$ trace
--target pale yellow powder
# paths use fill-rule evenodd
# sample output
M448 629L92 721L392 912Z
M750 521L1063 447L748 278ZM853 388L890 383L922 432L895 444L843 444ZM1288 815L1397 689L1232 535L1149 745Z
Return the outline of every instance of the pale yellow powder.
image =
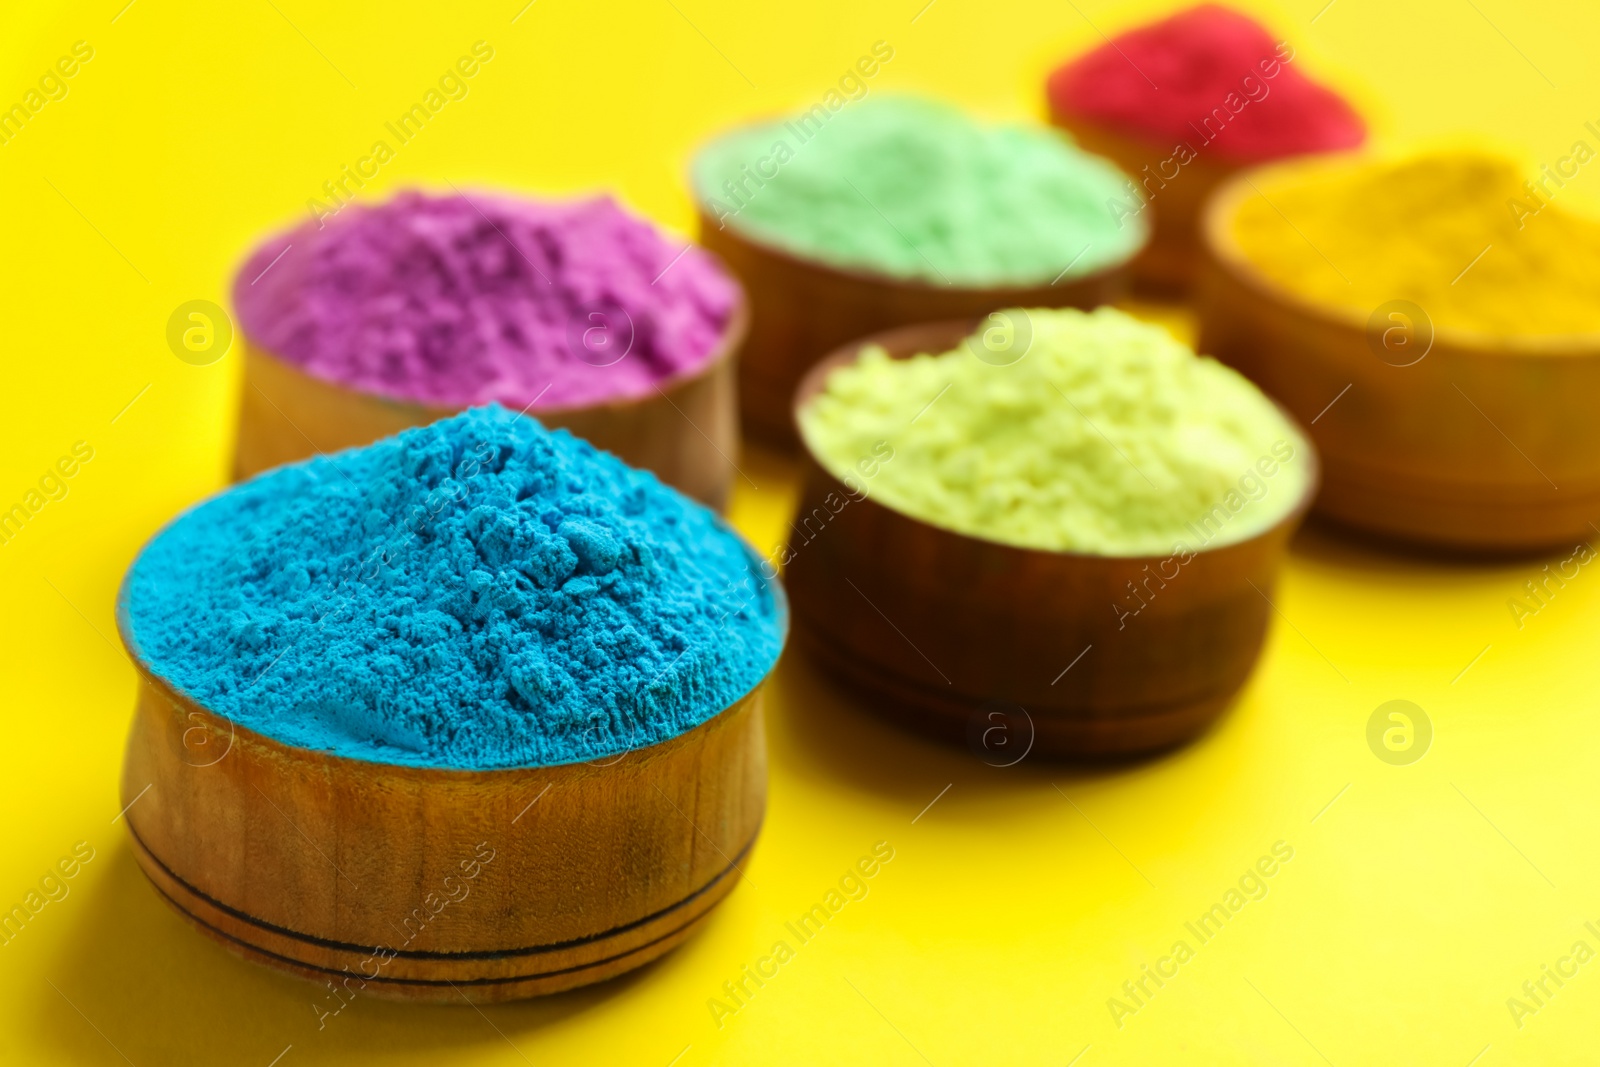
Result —
M856 363L835 371L801 417L806 441L828 469L880 502L936 525L1011 545L1118 556L1155 555L1243 540L1276 524L1301 501L1309 475L1308 447L1299 432L1255 386L1228 367L1196 355L1162 329L1107 307L1088 313L1072 310L1011 310L991 320L987 360L966 345L942 354L893 361L880 349L867 349ZM1005 350L1007 321L1014 337L1032 332L1024 354L1006 363L1019 349Z

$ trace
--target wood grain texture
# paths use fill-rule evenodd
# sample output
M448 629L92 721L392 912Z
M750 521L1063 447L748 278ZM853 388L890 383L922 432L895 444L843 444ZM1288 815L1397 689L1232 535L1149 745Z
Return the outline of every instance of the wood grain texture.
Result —
M535 409L530 412L548 427L563 427L633 466L653 471L662 481L717 509L724 507L735 471L738 442L736 363L750 317L742 294L721 342L707 363L688 374L660 383L654 393L641 398L580 407ZM243 338L244 369L234 473L238 481L275 466L368 443L456 414L463 408L413 403L356 390L310 375Z
M873 709L921 732L970 745L991 702L1021 706L1031 724L1034 752L1049 756L1098 758L1134 755L1177 745L1204 730L1228 705L1250 675L1264 642L1276 576L1315 485L1316 457L1308 454L1312 484L1285 519L1251 539L1197 552L1181 566L1166 557L1109 557L1016 548L936 527L851 492L809 453L785 578L792 601L797 643L835 676L868 696ZM828 371L855 358L862 344L879 343L894 357L949 350L974 324L956 321L905 328L846 346L809 373L795 397L795 416L819 390ZM1149 601L1136 616L1122 620L1113 605L1137 605L1127 587L1131 581Z
M744 431L786 451L798 448L791 413L794 390L807 370L830 351L856 338L891 328L920 322L972 318L1005 307L1096 307L1125 295L1131 274L1126 263L1052 285L976 288L918 282L834 267L796 256L742 234L732 225L720 227L703 205L699 209L700 244L716 253L741 280L751 301L751 326L740 369L739 404Z
M1590 523L1600 512L1600 422L1593 415L1593 399L1600 394L1600 337L1496 339L1437 329L1431 346L1418 361L1383 349L1380 330L1368 325L1372 311L1311 304L1270 281L1246 257L1232 236L1230 220L1246 198L1256 195L1249 172L1222 187L1208 209L1205 224L1205 269L1198 295L1201 349L1242 371L1308 426L1325 462L1323 487L1314 505L1318 514L1374 534L1407 542L1470 552L1516 552L1573 546L1595 535Z
M1137 290L1157 297L1174 298L1186 295L1198 277L1202 260L1200 222L1204 206L1212 192L1240 168L1208 155L1203 147L1189 163L1177 167L1173 177L1173 144L1164 145L1114 131L1077 116L1052 110L1052 123L1069 133L1084 150L1110 159L1131 177L1150 200L1141 213L1152 225L1150 242L1133 263L1133 280ZM1138 207L1131 195L1127 199L1130 206Z
M766 763L760 687L702 725L660 744L587 763L490 771L460 771L384 765L285 745L222 718L176 692L139 659L119 611L125 644L140 673L139 695L122 778L122 798L137 860L159 893L195 926L239 955L337 988L328 996L372 995L396 999L497 1001L547 994L612 977L658 957L685 939L738 882L764 815Z

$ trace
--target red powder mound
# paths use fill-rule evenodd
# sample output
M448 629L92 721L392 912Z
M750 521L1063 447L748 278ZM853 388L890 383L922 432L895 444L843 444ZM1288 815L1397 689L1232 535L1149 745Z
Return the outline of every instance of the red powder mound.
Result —
M1092 122L1113 131L1160 144L1183 142L1196 152L1214 152L1218 158L1244 163L1298 154L1353 148L1365 140L1365 124L1343 98L1294 69L1292 49L1274 40L1262 26L1244 15L1209 3L1121 35L1056 70L1048 80L1047 93L1057 116Z

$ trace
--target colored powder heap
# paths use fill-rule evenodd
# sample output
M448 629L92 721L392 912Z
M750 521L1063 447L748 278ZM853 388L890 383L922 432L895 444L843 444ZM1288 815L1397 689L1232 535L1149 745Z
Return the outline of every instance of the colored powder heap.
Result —
M763 578L756 556L709 511L572 436L491 406L331 457L275 469L207 501L181 516L146 547L131 571L123 594L133 640L153 671L210 709L285 743L383 763L459 768L549 765L590 759L665 740L704 722L757 686L776 661L786 623L778 589Z
M1057 278L1081 276L1128 260L1146 239L1142 220L1119 227L1105 205L1125 188L1127 178L1109 162L1077 150L1052 131L1024 126L983 126L946 105L913 97L871 98L833 113L820 106L793 119L739 131L710 144L695 161L694 180L703 203L718 222L795 254L838 266L946 286L1047 285Z
M413 190L375 207L351 205L326 223L310 223L264 242L247 260L234 283L234 304L250 341L318 377L389 397L453 407L498 402L517 408L559 408L650 394L655 384L701 366L715 351L738 300L738 288L709 254L664 235L608 198L562 203L516 201L479 195L434 197Z
M1416 303L1436 326L1500 336L1574 334L1600 332L1600 220L1571 212L1549 200L1560 188L1528 183L1511 162L1469 152L1447 152L1397 162L1345 161L1292 168L1256 179L1262 193L1241 203L1231 227L1246 256L1272 280L1307 300L1347 307L1364 318L1387 301L1402 299Z
M1209 3L1118 36L1056 70L1047 81L1047 93L1056 115L1090 122L1167 147L1175 142L1193 152L1203 149L1228 162L1254 162L1297 154L1353 148L1365 141L1365 124L1344 99L1290 66L1294 53L1249 17Z
M857 362L834 371L801 417L805 440L827 469L887 506L932 524L988 540L1030 548L1119 556L1164 555L1181 545L1189 549L1244 540L1276 524L1301 501L1310 474L1302 436L1250 382L1214 360L1199 357L1160 328L1103 307L1093 312L1038 310L1001 312L995 322L1030 323L1032 336L1019 360L1002 366L977 358L982 332L950 352L892 361L882 349L867 348ZM883 455L885 441L894 453L865 484L855 472L860 458Z

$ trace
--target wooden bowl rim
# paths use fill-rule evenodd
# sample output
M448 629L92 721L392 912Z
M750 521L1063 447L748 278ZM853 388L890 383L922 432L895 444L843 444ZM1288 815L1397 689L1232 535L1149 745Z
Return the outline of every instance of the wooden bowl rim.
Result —
M949 351L986 319L986 315L973 319L918 323L872 334L840 346L810 368L799 382L792 405L792 418L806 457L829 478L842 485L817 452L806 434L802 413L823 389L827 377L836 369L856 361L865 348L878 344L895 360ZM969 542L1027 557L1094 565L1158 563L1171 557L1172 553L1153 555L1114 555L1023 546L951 529L912 515L869 495L851 498L888 510L899 518L956 543ZM1321 482L1321 463L1315 444L1297 420L1273 398L1266 397L1300 439L1307 467L1307 477L1298 500L1278 521L1247 538L1192 550L1195 556L1247 551L1286 527L1293 529L1302 521L1315 498ZM922 338L950 338L944 342L926 340Z
M1153 154L1171 153L1171 147L1163 147L1149 131L1115 127L1068 109L1061 109L1046 92L1046 103L1051 124L1076 137L1080 129L1130 148ZM1201 152L1196 152L1195 162L1209 165L1212 170L1229 173L1251 164L1247 162L1226 159L1214 153L1212 159L1207 160Z
M1219 184L1202 211L1200 228L1205 251L1228 275L1258 298L1285 309L1316 326L1366 338L1369 313L1304 297L1277 283L1251 260L1232 235L1230 224L1244 201L1260 193L1254 183L1259 177L1265 185L1285 177L1403 159L1367 149L1353 150L1288 158L1242 169ZM1600 358L1600 332L1569 334L1527 334L1499 337L1479 331L1434 324L1434 349L1442 348L1452 353L1493 359L1563 359Z
M1148 131L1112 126L1069 109L1058 107L1046 92L1046 103L1052 124L1071 133L1081 129L1154 153L1171 153L1171 147L1165 146ZM1217 151L1210 151L1208 160L1206 148L1197 149L1195 162L1205 164L1220 180L1238 171L1333 154L1361 152L1370 141L1370 127L1364 130L1362 146L1342 150L1312 149L1252 158L1228 157ZM1193 164L1182 164L1186 168Z
M691 154L686 183L703 230L712 227L776 260L858 283L923 295L1044 294L1060 290L1056 281L1042 284L1018 283L973 286L935 283L923 279L905 278L864 267L838 265L799 253L757 236L736 225L719 225L707 208L694 174L704 152L717 143L757 128L765 128L792 115L784 114L761 120L751 120L731 126L701 142ZM1065 279L1068 287L1093 285L1115 277L1127 269L1150 244L1153 227L1146 222L1141 239L1124 257L1097 270ZM1106 162L1125 177L1130 178L1116 161L1088 151L1074 144L1074 149ZM1018 302L1027 302L1024 296Z
M689 242L714 261L721 274L733 285L734 301L729 316L717 341L698 362L668 377L652 383L655 391L604 399L593 403L556 406L527 405L521 413L560 418L595 412L607 412L621 415L635 410L663 395L670 396L710 376L723 364L736 357L748 336L750 321L750 303L743 283L715 253L696 242ZM253 356L271 362L357 400L374 400L407 411L424 413L426 423L494 402L509 407L509 401L498 399L457 405L436 403L395 393L355 386L329 378L274 352L252 338L240 322L239 331Z
M208 707L185 692L153 667L136 639L128 608L133 573L146 550L175 524L192 511L237 487L230 485L180 511L160 527L144 543L129 564L119 584L114 610L116 628L122 647L138 673L177 706L202 716L204 722L222 733L221 726L294 760L383 768L386 774L425 782L476 779L486 775L521 775L587 766L600 769L625 756L653 754L711 726L754 697L776 669L790 638L791 610L786 590L777 572L767 577L764 557L760 556L752 544L720 515L711 511L711 516L721 529L738 539L749 558L752 570L761 576L772 592L779 638L777 652L767 670L746 692L695 726L650 744L557 763L527 764L506 767L466 768L419 764L403 764L309 748L274 738Z

